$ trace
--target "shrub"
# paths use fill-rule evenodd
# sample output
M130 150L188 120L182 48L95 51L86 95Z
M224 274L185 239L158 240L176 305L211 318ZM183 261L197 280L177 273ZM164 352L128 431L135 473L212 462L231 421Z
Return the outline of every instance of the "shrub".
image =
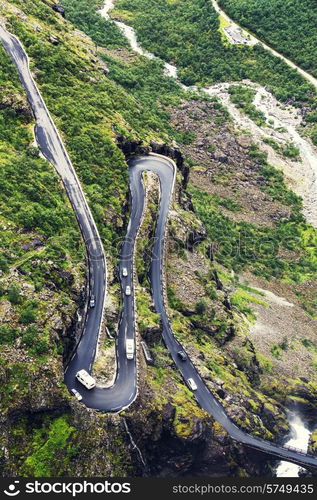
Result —
M19 323L24 324L30 324L35 322L36 320L36 314L34 310L30 308L27 308L21 312L19 320Z
M17 285L13 285L9 288L8 293L8 297L9 301L13 304L17 304L21 303L21 300L20 289Z
M6 272L9 270L9 266L6 258L2 256L0 258L0 270L5 273Z
M197 314L202 315L206 312L207 308L207 304L205 300L206 299L202 299L196 303L195 310Z

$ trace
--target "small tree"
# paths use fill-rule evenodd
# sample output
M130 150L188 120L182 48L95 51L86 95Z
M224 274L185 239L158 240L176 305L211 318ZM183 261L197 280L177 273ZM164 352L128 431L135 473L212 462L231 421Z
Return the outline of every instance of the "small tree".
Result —
M9 288L8 293L8 297L9 301L13 304L17 304L21 303L21 300L20 289L17 285L13 285Z
M279 345L280 348L286 351L287 349L288 351L289 346L289 342L287 337L285 336L284 336L281 343Z
M29 146L27 150L27 155L33 158L38 158L40 153L39 148L35 146Z
M195 310L197 314L202 315L206 312L207 307L207 303L206 303L205 299L202 299L196 303Z
M5 273L6 272L9 270L9 266L7 261L2 255L0 258L0 270Z
M30 324L35 322L36 320L36 313L31 309L25 309L25 310L21 312L20 316L19 321L21 324Z

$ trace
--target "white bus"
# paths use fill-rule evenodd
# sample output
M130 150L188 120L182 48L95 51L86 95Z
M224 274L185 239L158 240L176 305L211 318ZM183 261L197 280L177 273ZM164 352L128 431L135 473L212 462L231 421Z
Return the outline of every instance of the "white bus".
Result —
M129 360L134 358L134 340L132 339L126 339L126 356Z
M78 381L88 389L90 390L96 386L96 382L94 378L90 375L89 376L88 372L83 369L76 373L76 377Z

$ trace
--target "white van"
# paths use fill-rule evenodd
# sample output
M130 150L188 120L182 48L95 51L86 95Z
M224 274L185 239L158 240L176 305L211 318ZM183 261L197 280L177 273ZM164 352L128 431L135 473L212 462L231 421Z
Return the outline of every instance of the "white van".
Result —
M192 390L194 391L197 390L197 386L193 379L192 378L188 378L187 381L188 387Z
M132 339L126 339L126 356L129 360L134 358L134 340Z
M125 290L125 294L128 296L132 295L131 294L131 287L128 285L127 285Z
M83 369L76 373L76 377L78 381L88 389L90 390L96 386L96 382L94 378L90 375L89 376L88 372Z

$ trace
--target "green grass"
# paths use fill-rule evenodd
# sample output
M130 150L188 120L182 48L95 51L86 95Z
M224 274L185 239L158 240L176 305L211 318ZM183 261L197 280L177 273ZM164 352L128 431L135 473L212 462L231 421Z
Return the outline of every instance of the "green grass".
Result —
M32 452L25 461L24 466L26 473L36 477L50 477L56 474L56 470L60 470L57 475L61 475L63 471L63 459L65 462L65 452L71 453L70 443L68 441L75 429L69 424L66 416L61 416L51 421L48 426L46 422L40 429L33 431L32 448Z
M218 29L221 35L221 39L223 44L226 45L230 45L230 43L223 29L231 25L230 24L222 15L219 15L219 27Z
M152 307L151 309L149 302L150 298L148 294L138 289L136 298L138 315L138 324L141 332L147 329L147 328L160 327L160 315L154 312Z
M262 306L267 307L268 304L264 301L258 298L251 295L244 290L239 287L230 297L231 304L244 314L245 314L250 321L254 321L256 318L256 316L249 304L257 304Z

